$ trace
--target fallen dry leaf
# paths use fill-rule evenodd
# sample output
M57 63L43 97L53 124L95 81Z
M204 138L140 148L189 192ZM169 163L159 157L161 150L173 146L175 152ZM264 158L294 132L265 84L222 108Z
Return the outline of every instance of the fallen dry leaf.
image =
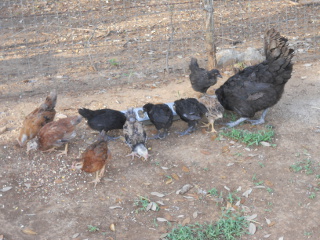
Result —
M157 220L157 221L162 222L167 222L168 220L167 219L158 217Z
M150 194L161 198L165 196L164 194L156 192L151 192Z
M185 166L183 166L182 169L183 172L190 172L189 168Z
M251 193L252 192L252 188L249 189L242 194L242 196L243 196L247 198L248 198L248 197Z
M173 179L172 178L168 179L165 183L166 184L171 184L173 181Z
M256 218L257 216L257 214L252 214L254 215L244 217L249 221L250 221Z
M268 225L271 223L271 220L270 220L266 218L265 219Z
M269 187L275 186L274 185L271 181L267 180L264 182L266 186L267 185Z
M111 231L115 232L115 225L116 224L112 223L109 228L110 228Z
M226 146L222 147L222 153L226 153L230 152L229 146Z
M193 214L193 218L197 218L198 214L198 212L196 210Z
M254 233L255 235L256 229L256 225L254 223L250 223L249 226L249 233L253 235Z
M210 137L211 141L214 141L218 136L216 133L214 134Z
M268 227L271 227L275 225L277 223L273 221L269 224L268 223Z
M22 229L22 232L29 235L37 235L37 232L36 232L29 228L26 228Z
M7 129L7 127L1 127L0 130L0 134L4 133Z
M179 176L175 173L174 172L171 176L176 180L179 180Z
M185 185L176 192L176 194L181 194L182 195L186 193L191 189L194 187L190 184L187 184Z
M164 213L164 218L169 221L172 222L174 221L173 217L167 212Z
M187 217L187 218L183 220L181 225L185 226L185 225L189 224L191 219L189 218L191 217Z
M201 152L201 153L205 155L211 155L212 153L210 151L203 149L199 151Z
M13 188L11 187L5 187L1 189L0 190L0 191L5 192L10 190L11 189Z

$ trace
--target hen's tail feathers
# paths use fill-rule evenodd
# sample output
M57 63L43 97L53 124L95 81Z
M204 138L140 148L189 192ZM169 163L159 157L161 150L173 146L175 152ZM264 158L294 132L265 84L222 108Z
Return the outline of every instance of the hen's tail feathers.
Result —
M57 94L55 90L54 90L52 91L51 91L49 95L46 98L45 102L42 105L41 103L40 109L44 111L49 111L54 109L56 105L57 98Z
M82 116L77 115L79 116L74 116L72 120L70 121L73 126L74 124L74 126L80 123L82 119Z
M91 109L82 108L80 109L78 109L78 113L86 119L92 119L90 118L94 117L94 111L90 110Z
M288 47L288 39L281 36L279 32L278 33L275 29L271 29L266 32L265 37L265 44L264 48L266 56L266 60L269 66L269 70L272 72L276 72L278 77L276 79L279 84L282 84L286 82L290 79L292 71L292 65L291 60L294 55L294 50Z
M285 38L281 36L279 32L272 28L273 29L268 30L265 35L265 40L264 49L266 57L266 60L270 62L276 61L280 59L285 59L281 61L278 61L282 63L282 67L284 68L290 64L293 56L294 50L289 48L288 45L288 39Z
M190 63L189 68L191 72L195 71L199 69L199 64L198 66L197 59L195 58L191 58L191 62Z

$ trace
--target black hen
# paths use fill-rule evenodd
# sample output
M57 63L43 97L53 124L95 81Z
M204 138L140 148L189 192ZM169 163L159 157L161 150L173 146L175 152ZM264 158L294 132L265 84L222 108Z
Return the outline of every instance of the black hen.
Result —
M217 77L223 78L222 77L219 71L215 69L208 71L204 69L199 67L198 63L196 58L191 58L191 62L189 66L191 73L189 76L192 87L195 91L205 94L207 93L208 88L212 86L217 83Z
M287 39L283 37L276 30L272 29L267 31L265 37L265 44L264 48L266 56L266 60L259 64L252 66L246 68L230 78L215 92L218 99L225 109L234 111L242 117L236 121L228 123L226 126L233 127L244 121L248 121L254 124L259 124L264 123L264 119L268 109L277 103L280 99L284 90L284 86L291 77L293 66L291 62L294 50L288 47ZM262 110L264 110L260 119L256 120L251 120L250 118L254 117L255 113Z
M132 153L128 155L131 155L133 159L135 156L142 157L146 160L147 160L148 156L148 150L145 145L147 140L146 132L145 132L143 124L136 119L136 116L133 110L134 109L129 109L126 114L126 119L127 119L123 127L123 131L127 145L131 148L132 152Z
M168 130L171 126L173 121L173 113L169 106L165 104L154 104L148 103L143 106L143 110L148 113L147 114L150 120L155 126L158 131L157 135L153 136L153 139L161 139L165 138L168 134ZM163 132L161 132L161 129L163 129Z
M175 110L177 114L181 119L182 120L188 123L188 128L183 132L179 133L181 137L182 136L188 134L189 134L194 131L198 122L204 115L208 111L205 105L199 102L197 99L193 98L186 98L188 99L184 99L176 100L174 103Z
M118 129L122 129L124 124L126 120L125 114L119 111L111 109L89 110L91 109L81 108L83 109L78 109L79 114L83 116L87 121L89 127L100 132L104 131L107 132L111 130ZM110 140L115 138L108 136L109 141Z

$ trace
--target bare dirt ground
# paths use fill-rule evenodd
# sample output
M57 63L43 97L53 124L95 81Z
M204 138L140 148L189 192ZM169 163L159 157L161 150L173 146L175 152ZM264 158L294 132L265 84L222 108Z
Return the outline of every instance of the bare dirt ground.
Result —
M203 14L192 10L198 7L196 0L190 4L190 11L179 11L179 5L175 6L179 17L175 18L175 38L182 40L172 43L170 61L171 73L164 73L167 45L161 42L163 36L168 37L171 31L169 6L152 1L151 16L140 12L145 3L141 1L134 2L137 6L131 8L130 1L116 1L114 7L106 7L104 1L69 1L69 11L65 14L66 5L64 1L31 1L5 2L0 12L3 21L1 38L5 41L1 54L0 78L0 233L6 240L35 239L68 239L149 240L158 239L178 224L216 222L222 214L222 208L228 206L227 196L229 192L241 198L239 209L247 216L258 214L254 220L258 231L253 235L246 235L241 239L287 239L294 240L319 238L320 182L320 134L318 130L320 115L320 62L316 52L319 45L318 15L314 14L320 5L305 5L291 8L291 1L237 1L218 1L220 10L216 12L216 26L220 35L224 33L218 45L222 49L232 46L224 39L230 32L235 41L239 35L242 42L237 48L244 49L249 46L262 47L262 39L257 38L252 42L252 37L271 25L280 30L284 29L297 54L295 58L294 72L279 103L269 111L265 125L254 127L244 124L236 128L255 130L264 129L267 124L273 126L275 132L274 147L254 146L249 147L228 138L218 138L200 128L189 136L179 137L174 131L186 129L186 123L175 121L166 140L150 140L147 144L150 149L150 159L145 162L125 156L131 151L121 140L111 141L109 145L113 158L102 181L95 188L89 183L95 176L70 170L71 163L96 139L97 133L91 130L83 120L77 128L77 137L70 143L68 156L57 156L57 152L47 153L33 152L26 156L26 149L18 147L16 140L22 122L25 116L41 103L52 88L58 89L57 115L75 115L80 107L95 109L106 107L121 110L131 107L139 107L148 102L171 102L182 97L198 97L190 85L186 70L191 55L198 57L202 66L206 57L201 41L203 32L196 31L203 22ZM163 203L159 211L138 212L134 202L140 196ZM213 188L223 193L223 202L217 203L216 199L203 193ZM177 195L176 191L186 184L193 184L193 188L184 195ZM224 78L210 90L210 94L230 76L227 71L222 71ZM304 169L295 173L290 166L301 161ZM117 59L121 66L111 66L109 59ZM220 129L227 119L218 120L215 128ZM146 127L148 135L155 133L153 125ZM88 225L98 227L99 231L89 232ZM247 198L241 195L251 188L252 192ZM158 222L156 218L165 218L170 222ZM154 196L152 192L163 193L164 197ZM112 223L116 231L109 230ZM247 37L248 24L249 19L250 30ZM78 10L78 2L83 3ZM108 18L111 11L114 15ZM122 134L116 131L114 135Z
M249 147L229 139L213 140L212 135L199 130L189 136L179 137L173 132L186 128L186 124L180 121L175 122L167 139L163 140L149 140L148 145L151 155L150 160L146 162L128 157L129 149L120 139L109 143L113 158L101 183L95 188L87 182L92 181L93 175L69 170L72 162L96 138L96 133L89 129L84 120L77 129L78 136L70 145L68 157L56 157L57 152L49 153L34 152L27 156L25 149L18 147L15 140L23 118L27 114L45 98L47 92L37 93L37 97L29 97L10 99L1 103L1 126L6 126L8 130L0 135L1 161L1 172L0 189L12 188L0 194L1 204L0 227L5 239L86 239L156 239L182 221L193 223L214 222L221 216L221 207L227 204L226 197L222 203L217 204L212 197L203 194L199 191L215 188L227 197L226 185L233 193L241 186L238 196L249 189L254 189L248 198L242 197L242 205L246 207L245 215L257 214L257 233L252 236L247 235L242 239L262 239L266 235L271 234L270 239L277 239L283 235L286 239L316 239L320 234L318 226L319 199L319 150L320 138L316 128L319 124L320 109L319 85L320 61L314 61L311 66L295 63L294 73L287 85L282 99L267 115L267 124L274 126L276 135L274 141L276 147L253 146ZM57 114L74 115L79 107L86 107L94 109L105 107L122 110L130 106L141 106L147 102L171 102L180 97L194 97L198 95L191 89L188 78L175 79L158 87L138 86L115 87L93 92L89 91L75 92L70 88L70 93L58 94ZM153 201L162 201L164 204L158 212L135 212L134 200L143 195ZM304 171L297 173L290 170L290 166L306 159L311 159L313 172L309 175ZM191 184L195 187L184 196L174 193L185 184ZM255 129L263 129L264 126L254 127L244 124L238 128ZM88 231L88 225L96 226L101 230L93 233ZM156 221L157 216L170 220L170 224ZM151 195L151 191L166 194L163 198ZM38 235L29 235L22 232L26 229L33 230ZM150 124L147 128L148 135L154 133L154 129ZM110 224L115 224L115 233L109 229ZM265 188L255 188L258 181ZM270 219L273 223L268 226L265 218ZM218 85L227 80L226 75ZM267 191L268 187L272 189L272 194Z

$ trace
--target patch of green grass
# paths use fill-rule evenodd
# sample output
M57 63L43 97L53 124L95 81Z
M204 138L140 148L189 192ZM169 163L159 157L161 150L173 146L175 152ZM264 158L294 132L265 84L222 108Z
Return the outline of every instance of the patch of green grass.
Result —
M298 172L302 172L302 171L306 173L308 175L310 175L314 173L313 167L312 164L312 160L310 159L305 159L303 160L298 162L290 166L290 169L292 169L292 171L297 173Z
M218 191L216 188L213 188L209 190L208 193L209 194L212 196L218 197L219 196Z
M165 239L170 240L211 240L217 239L234 240L238 239L245 234L248 226L248 222L242 215L228 211L224 213L217 223L214 224L210 223L199 224L199 223L195 224L191 224L184 226L179 225L175 228L167 235Z
M273 193L275 191L271 188L269 187L265 189L270 193Z
M134 206L138 207L138 209L136 209L136 213L143 211L148 211L148 207L151 202L148 198L141 196L139 198L134 201ZM159 211L160 210L159 206L155 203L153 201L153 204L156 204L156 211Z
M120 63L115 59L110 59L109 61L109 65L110 64L113 66L118 67Z
M231 192L229 192L227 196L227 198L228 202L229 202L233 205L238 201L241 199L233 193Z
M264 130L260 130L255 132L253 132L246 130L231 128L230 130L219 132L219 136L220 135L231 138L244 143L249 146L254 145L258 145L262 142L272 142L273 136L274 138L274 131L270 128ZM272 144L271 146L276 146Z
M94 232L99 231L99 228L95 226L91 225L86 226L88 227L88 231L90 232Z
M315 199L316 198L316 194L317 193L314 192L310 193L309 198L310 199Z
M232 112L224 111L223 116L223 118L229 119L231 121L236 121L237 119L237 115L236 114Z

